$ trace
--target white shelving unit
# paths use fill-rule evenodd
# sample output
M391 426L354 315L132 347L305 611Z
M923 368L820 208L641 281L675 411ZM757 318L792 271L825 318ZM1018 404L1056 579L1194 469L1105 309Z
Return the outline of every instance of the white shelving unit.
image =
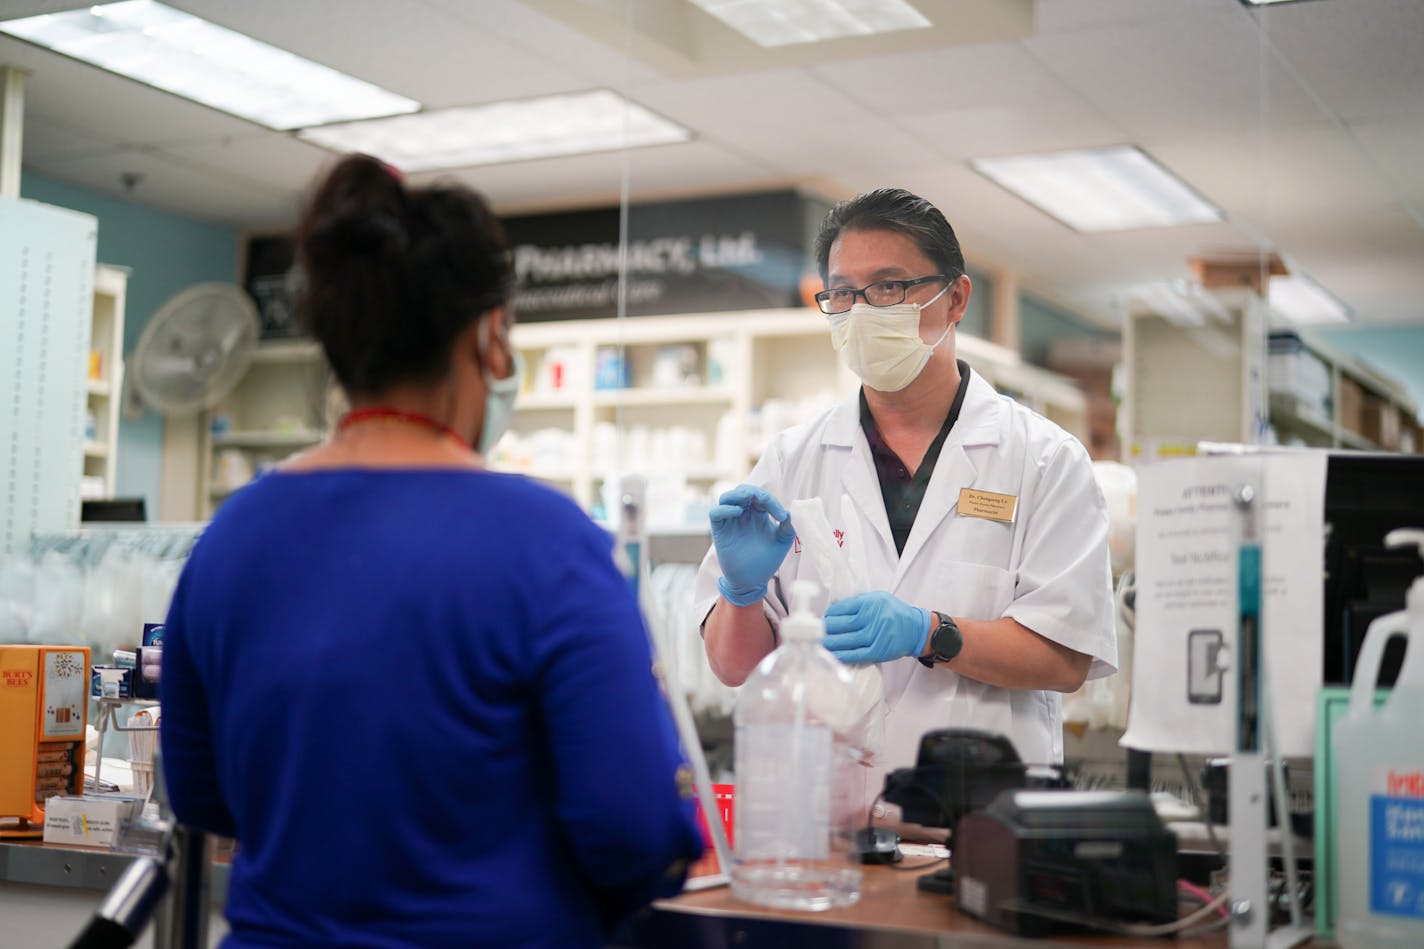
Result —
M694 492L746 476L770 436L853 392L858 382L835 357L824 317L811 309L779 309L654 317L515 324L511 341L525 358L529 379L518 399L511 434L492 452L491 466L532 476L572 495L586 510L595 510L606 482L630 472L679 480ZM264 342L238 389L204 423L202 455L205 515L241 484L229 467L251 471L319 441L340 410L330 405L329 376L319 347L311 341ZM959 337L959 354L991 383L1082 437L1085 423L1083 395L1070 380L1024 363L1015 352L972 337ZM655 386L661 347L690 347L696 355L691 384ZM614 350L627 366L624 388L598 388L599 353ZM554 443L556 451L534 450L542 441ZM666 436L675 429L684 433L681 441ZM663 451L647 450L663 438Z
M85 434L81 494L86 499L114 497L123 367L122 360L127 269L100 264L95 271L89 356L85 368Z
M1253 444L1277 441L1307 447L1399 451L1424 451L1424 431L1420 427L1416 407L1401 385L1360 362L1340 356L1302 330L1291 331L1300 341L1288 362L1267 353L1271 312L1265 300L1249 290L1218 290L1213 293L1223 312L1194 324L1145 309L1129 310L1124 328L1124 363L1128 374L1121 428L1135 453L1187 451L1201 441Z
M1270 421L1280 441L1314 447L1417 453L1424 452L1424 428L1420 424L1417 407L1403 385L1355 359L1339 354L1305 330L1271 333L1272 351L1268 363Z
M511 338L526 360L533 387L518 400L512 437L495 448L492 465L542 479L571 494L587 509L596 509L605 482L625 472L673 475L695 490L745 477L772 435L855 391L858 381L836 358L823 315L800 308L516 325ZM1085 430L1084 398L1078 387L1064 377L1024 363L1016 353L973 337L959 336L959 355L988 381L1081 437ZM660 348L690 345L696 354L695 385L655 386ZM638 429L647 430L650 440L679 429L695 433L690 441L704 449L670 457L641 449ZM600 351L616 350L626 367L623 388L598 388ZM557 448L551 458L537 450L541 434ZM617 428L611 453L606 437L608 424Z
M282 340L261 342L242 381L219 406L205 414L201 424L200 475L202 515L207 518L221 501L265 467L322 440L331 417L331 386L326 362L318 344L309 340Z
M1203 314L1199 323L1141 308L1128 309L1122 338L1127 387L1120 416L1125 453L1186 450L1202 440L1251 444L1262 442L1267 426L1266 378L1266 304L1249 290L1216 291L1215 296L1222 309L1220 315Z

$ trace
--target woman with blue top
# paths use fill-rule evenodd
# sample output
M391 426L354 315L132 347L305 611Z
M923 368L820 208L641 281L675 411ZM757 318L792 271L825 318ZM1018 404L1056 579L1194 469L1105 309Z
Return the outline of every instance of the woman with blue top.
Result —
M650 647L630 589L613 564L610 540L570 500L525 478L486 471L482 458L508 422L521 371L509 338L513 273L503 230L479 195L456 184L408 188L390 168L367 156L345 157L318 187L300 225L297 250L305 279L301 311L353 406L327 441L255 481L224 504L187 562L168 616L162 682L164 767L173 808L180 821L238 840L226 907L229 947L286 946L380 947L599 946L620 920L653 898L675 892L702 847L672 722L653 677Z

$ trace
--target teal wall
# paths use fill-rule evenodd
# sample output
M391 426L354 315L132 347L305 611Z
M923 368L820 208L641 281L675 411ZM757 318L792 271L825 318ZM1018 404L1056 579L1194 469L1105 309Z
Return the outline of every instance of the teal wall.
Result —
M148 320L165 300L194 283L216 280L234 282L237 278L239 236L235 229L144 206L24 171L21 182L21 197L89 213L99 218L97 261L131 268L126 295L125 353L131 351ZM121 419L118 446L116 490L120 496L145 496L150 518L154 518L158 509L163 419L149 410L139 422Z
M1416 325L1396 326L1359 326L1312 328L1312 334L1337 351L1357 356L1383 373L1393 377L1406 386L1417 407L1424 413L1424 326Z

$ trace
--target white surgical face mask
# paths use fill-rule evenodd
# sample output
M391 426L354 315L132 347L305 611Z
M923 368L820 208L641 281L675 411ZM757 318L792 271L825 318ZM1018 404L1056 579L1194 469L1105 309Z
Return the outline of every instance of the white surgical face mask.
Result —
M486 457L508 428L513 416L515 399L521 387L525 366L521 353L511 348L511 374L503 379L495 379L487 368L488 362L486 357L483 376L487 391L484 417L476 450ZM483 349L487 355L487 346Z
M871 389L884 392L896 392L906 387L920 374L933 352L949 333L949 326L934 344L927 344L919 336L920 310L932 304L949 289L948 285L924 304L904 303L881 307L857 302L849 311L829 316L833 346L847 366Z

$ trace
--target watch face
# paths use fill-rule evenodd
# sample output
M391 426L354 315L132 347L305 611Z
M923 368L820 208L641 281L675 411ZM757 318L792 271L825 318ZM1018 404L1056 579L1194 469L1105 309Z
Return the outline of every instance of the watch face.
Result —
M947 662L956 657L962 647L962 640L957 626L951 621L945 621L935 631L932 638L932 651L937 661Z

